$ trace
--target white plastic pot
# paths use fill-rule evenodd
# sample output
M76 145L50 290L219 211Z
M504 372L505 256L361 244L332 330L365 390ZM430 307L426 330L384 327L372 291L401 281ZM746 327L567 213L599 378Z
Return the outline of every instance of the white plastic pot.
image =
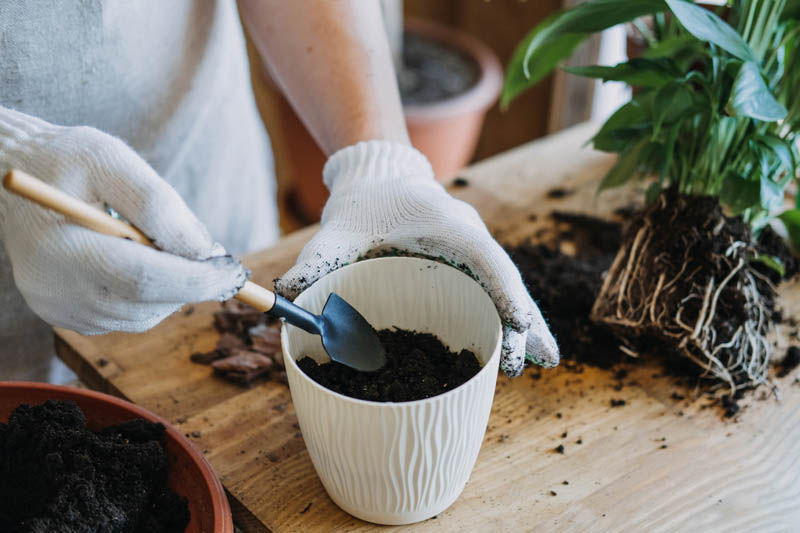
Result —
M282 340L289 385L303 437L318 475L333 501L345 511L361 519L380 524L408 524L429 518L443 511L457 499L469 478L483 440L494 394L502 338L501 323L493 303L479 284L458 270L430 260L394 257L362 261L342 268L324 277L298 296L296 303L314 312L320 312L329 294L334 291L347 300L378 329L394 326L434 334L453 350L471 349L483 364L481 371L462 386L439 396L413 402L387 403L363 401L340 395L313 382L297 366L295 360L309 355L320 363L328 360L318 338L292 326L283 327Z

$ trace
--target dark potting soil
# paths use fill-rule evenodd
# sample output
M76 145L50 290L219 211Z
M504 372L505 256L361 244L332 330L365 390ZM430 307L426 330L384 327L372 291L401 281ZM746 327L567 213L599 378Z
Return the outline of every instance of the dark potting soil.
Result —
M788 349L784 357L778 365L778 369L777 373L778 377L784 377L788 375L800 365L800 347L794 346Z
M155 533L184 531L189 521L188 503L166 486L168 461L161 444L165 430L163 425L139 419L108 427L96 434L86 428L84 414L75 403L68 401L48 401L43 404L34 406L23 404L16 408L6 424L0 423L0 531L9 533L42 532L76 533L95 532Z
M383 402L401 402L418 400L442 394L463 384L480 371L481 365L473 352L462 350L458 353L451 352L435 335L399 329L386 329L378 331L379 339L386 350L387 364L377 372L362 372L336 362L319 364L311 357L303 357L298 362L299 368L314 381L327 388L341 394L363 400Z
M403 67L398 74L398 81L403 104L407 105L424 104L441 101L464 92L476 84L480 75L479 67L473 59L456 48L444 43L413 33L405 33L403 47Z
M608 327L594 323L588 318L602 283L602 274L611 264L622 240L621 224L607 221L586 215L556 212L551 215L555 222L566 224L570 229L559 232L555 241L545 244L527 243L507 250L521 272L528 288L539 306L557 341L563 358L608 369L626 358L619 349L620 342ZM559 250L562 241L575 242L576 255L568 255Z

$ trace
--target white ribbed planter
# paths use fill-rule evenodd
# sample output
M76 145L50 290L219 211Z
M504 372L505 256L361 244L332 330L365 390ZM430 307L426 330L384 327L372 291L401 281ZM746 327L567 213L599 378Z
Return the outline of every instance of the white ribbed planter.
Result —
M296 366L295 359L307 355L321 362L328 360L318 338L292 326L283 327L282 340L289 383L302 434L316 470L329 495L343 510L361 519L382 524L406 524L426 519L443 511L457 499L469 478L484 436L494 394L502 337L501 324L493 303L478 283L460 271L442 264L422 259L393 257L363 261L342 268L318 281L297 298L296 303L314 312L320 312L330 292L336 292L351 303L378 329L394 326L435 334L454 351L472 349L485 367L467 383L442 395L414 402L382 403L358 400L335 393L313 382Z

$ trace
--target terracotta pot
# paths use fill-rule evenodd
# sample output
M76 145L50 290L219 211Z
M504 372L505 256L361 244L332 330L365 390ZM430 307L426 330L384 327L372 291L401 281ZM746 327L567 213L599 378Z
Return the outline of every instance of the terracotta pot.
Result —
M472 88L452 98L429 104L403 107L412 144L428 157L439 180L444 181L450 178L470 161L474 153L486 112L496 101L502 86L502 68L495 54L478 40L464 33L436 23L412 19L405 22L406 31L417 33L454 46L473 58L480 67L480 78ZM273 117L276 123L270 132L276 149L284 152L284 172L290 176L288 205L300 221L308 223L318 221L328 193L321 181L321 171L326 159L287 101L281 97Z
M168 484L173 491L187 499L191 517L186 533L234 533L230 508L222 486L208 463L198 449L175 428L164 419L140 407L109 395L83 389L39 383L21 382L0 382L0 421L5 422L16 407L22 403L39 404L49 400L72 400L84 411L89 429L96 430L128 420L138 418L161 423L166 427L165 448L169 461Z

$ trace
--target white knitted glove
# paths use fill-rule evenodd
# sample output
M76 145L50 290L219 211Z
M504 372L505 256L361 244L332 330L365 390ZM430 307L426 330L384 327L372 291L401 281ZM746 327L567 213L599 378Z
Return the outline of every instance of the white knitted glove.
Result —
M58 127L26 115L0 107L0 171L16 168L35 176L76 197L100 207L105 204L113 208L150 238L163 252L124 239L103 235L67 222L63 217L1 189L0 194L0 235L12 266L15 283L33 311L50 324L88 334L97 334L115 330L146 331L188 302L223 300L233 296L246 279L248 273L238 261L226 255L221 246L214 243L204 226L193 215L174 189L158 176L150 166L120 140L89 127Z
M479 281L494 301L505 327L501 368L509 375L517 375L522 371L525 357L543 366L556 366L559 361L558 348L536 305L529 295L518 271L506 253L491 236L475 209L469 205L450 196L434 178L432 168L423 154L406 144L383 141L369 141L344 148L330 157L323 171L324 181L331 194L322 214L321 229L303 249L295 266L275 283L276 291L291 299L320 277L339 267L376 252L386 251L419 255L440 259L469 273Z

